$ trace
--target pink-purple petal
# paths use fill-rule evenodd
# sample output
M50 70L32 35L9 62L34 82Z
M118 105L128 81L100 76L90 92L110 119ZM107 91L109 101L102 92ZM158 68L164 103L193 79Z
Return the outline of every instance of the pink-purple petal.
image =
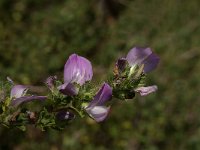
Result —
M55 81L57 80L57 76L51 76L47 78L45 82L49 89L53 89L55 85Z
M135 92L141 93L140 94L141 96L145 96L149 94L157 91L158 87L155 85L151 86L145 87L140 87L136 89L135 88Z
M140 64L148 57L152 54L152 52L150 48L135 47L131 49L127 55L127 56L126 58L129 64L130 66L131 64L131 66L136 64Z
M110 109L110 107L108 107L104 106L106 102L110 100L112 96L112 88L106 83L104 83L100 90L97 93L94 98L90 103L85 109L88 114L95 120L98 122L103 121L107 116Z
M100 106L94 106L96 107L88 108L86 110L87 112L90 116L91 117L97 122L101 122L101 121L105 120L106 116L107 117L110 110L110 107Z
M72 54L67 61L64 68L64 82L67 83L76 83L82 85L87 81L89 81L91 80L93 75L92 66L90 62L90 61L83 57L79 56L76 54Z
M43 101L47 99L47 96L23 96L18 98L17 98L11 101L11 106L17 107L18 106L21 104L33 101L34 100L36 100Z
M11 98L18 98L22 96L26 93L27 89L28 89L27 86L21 85L16 85L12 87L11 92L10 94Z
M69 83L65 83L61 85L58 87L58 90L65 95L72 96L77 95L78 94L78 90L73 84Z
M100 106L104 105L105 102L111 99L112 95L112 88L106 83L104 83L100 90L98 92L95 96L94 98L90 103L88 107Z
M157 66L160 60L160 58L154 53L152 53L148 58L143 61L145 62L141 62L144 64L144 72L147 73L155 69Z
M123 72L126 66L127 62L126 58L122 58L118 59L118 61L116 63L117 68L119 72Z

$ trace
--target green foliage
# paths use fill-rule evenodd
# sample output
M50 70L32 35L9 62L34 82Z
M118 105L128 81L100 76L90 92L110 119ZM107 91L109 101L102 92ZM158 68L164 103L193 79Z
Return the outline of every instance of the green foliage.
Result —
M200 149L200 131L199 127L200 121L200 106L199 97L200 81L199 77L200 73L200 41L199 0L186 1L176 0L165 0L161 1L153 0L117 0L113 2L120 6L117 10L118 16L113 16L111 9L114 4L108 7L103 7L101 1L91 0L62 0L56 1L48 0L0 0L0 73L2 77L10 76L20 83L33 84L40 83L51 74L58 74L62 73L64 63L70 53L77 53L91 59L94 64L95 77L97 81L104 79L107 70L113 66L114 62L118 57L125 54L132 46L149 46L157 52L161 58L161 62L157 70L148 78L149 83L157 83L159 89L157 93L146 98L138 98L134 101L128 101L124 103L119 102L114 105L108 120L100 124L96 124L90 120L86 121L78 121L71 125L63 132L57 132L50 130L46 132L41 132L35 129L29 128L27 132L23 133L14 129L9 131L5 127L0 128L1 149L43 149L95 149L99 150L110 149L146 149L151 150L164 149L183 149L196 150Z
M55 119L55 115L54 115L50 113L44 108L45 109L41 111L39 115L39 117L37 121L37 126L39 126L44 132L45 128L50 127L55 127L56 126Z

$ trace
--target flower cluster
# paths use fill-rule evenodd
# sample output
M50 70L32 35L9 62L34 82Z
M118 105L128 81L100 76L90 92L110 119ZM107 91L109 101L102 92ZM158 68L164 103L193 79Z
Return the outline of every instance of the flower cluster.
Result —
M45 96L32 95L29 86L15 84L9 77L5 86L9 85L10 92L5 88L0 88L0 99L1 97L0 106L1 110L0 115L0 123L8 127L17 127L24 130L27 124L33 124L43 130L47 128L62 129L69 123L77 117L89 116L97 122L102 122L108 115L111 108L110 102L113 98L123 100L135 98L135 93L139 93L141 96L145 96L157 90L157 85L145 86L145 81L147 73L155 69L159 62L159 57L148 48L135 47L130 50L126 57L122 57L117 61L114 69L112 78L110 80L106 81L99 87L92 86L91 82L93 75L93 71L92 66L89 60L76 54L72 54L68 59L64 67L64 78L63 82L58 80L57 76L51 76L45 81L46 85L49 90L49 94ZM37 107L30 107L29 102L33 102L35 101L39 101Z

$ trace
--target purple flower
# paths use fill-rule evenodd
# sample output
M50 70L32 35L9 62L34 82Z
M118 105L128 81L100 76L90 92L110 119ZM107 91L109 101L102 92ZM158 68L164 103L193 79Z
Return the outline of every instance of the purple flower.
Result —
M57 76L51 76L47 78L45 82L49 89L52 90L54 89L55 81L57 80Z
M95 96L94 98L86 108L85 108L87 112L95 121L100 122L104 120L107 116L110 109L110 107L107 107L103 105L107 102L107 101L111 99L112 95L112 88L106 83L104 83L100 90L98 92Z
M17 106L21 105L19 104L30 102L34 100L38 100L42 101L47 99L47 97L45 96L37 96L31 95L33 96L23 96L12 100L11 105L16 107Z
M26 93L28 89L28 87L23 85L15 85L11 90L10 96L12 100L11 102L11 106L17 106L23 103L29 102L33 100L44 100L48 97L44 96L25 96Z
M147 73L151 71L156 68L159 62L159 58L156 54L152 52L150 48L143 48L139 47L135 47L131 49L127 55L127 57L126 58L130 66L140 65L144 64L144 73Z
M151 71L156 68L159 62L160 58L154 53L153 54L152 50L149 48L133 47L128 53L126 57L127 58L121 58L117 61L116 65L117 69L117 74L119 71L119 73L124 71L126 67L126 62L128 62L130 69L128 76L129 79L134 73L134 77L140 77L138 76L142 73L147 73ZM157 86L153 85L155 86L144 87L140 87L136 89L135 88L135 92L138 92L142 95L140 96L145 96L157 90ZM137 66L139 66L139 70L138 68ZM138 72L135 72L136 71Z
M156 68L158 64L160 59L159 58L156 54L152 52L150 48L147 48L135 47L131 49L127 55L126 59L133 70L134 72L134 67L138 65L139 66L144 65L144 73L147 73L151 71ZM145 96L151 93L156 91L157 90L157 86L155 85L151 86L145 87L140 87L135 89L135 92L139 92L141 96Z
M67 121L71 120L75 118L75 116L72 112L68 111L67 111L61 110L63 111L59 111L56 115L56 118L61 121Z
M64 82L67 83L76 83L82 85L87 81L89 81L91 80L93 75L92 66L90 62L90 61L83 57L79 56L76 54L72 54L67 61L64 67Z
M78 94L78 88L77 88L71 83L65 83L61 85L58 87L58 88L60 92L64 94L69 96L73 96Z
M91 80L93 75L92 66L90 62L90 61L83 57L79 56L76 54L72 54L67 61L64 67L64 84L58 87L59 90L64 94L70 95L70 96L78 94L78 90L74 87L73 83L75 83L81 85L81 86L86 82Z
M126 58L123 58L123 57L119 59L118 60L115 65L117 68L117 73L122 73L125 69L127 62Z
M155 85L151 86L145 87L140 87L135 89L135 92L139 92L141 96L145 96L153 92L157 91L158 87Z
M27 86L21 85L16 85L12 87L11 92L10 94L11 98L19 98L26 94L27 90L28 90Z

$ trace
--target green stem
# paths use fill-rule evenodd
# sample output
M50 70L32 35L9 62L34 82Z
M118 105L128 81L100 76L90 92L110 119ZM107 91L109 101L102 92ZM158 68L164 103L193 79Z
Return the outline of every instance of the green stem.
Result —
M74 111L78 113L81 118L85 117L84 116L78 109L72 106L70 106L68 107L74 110Z

